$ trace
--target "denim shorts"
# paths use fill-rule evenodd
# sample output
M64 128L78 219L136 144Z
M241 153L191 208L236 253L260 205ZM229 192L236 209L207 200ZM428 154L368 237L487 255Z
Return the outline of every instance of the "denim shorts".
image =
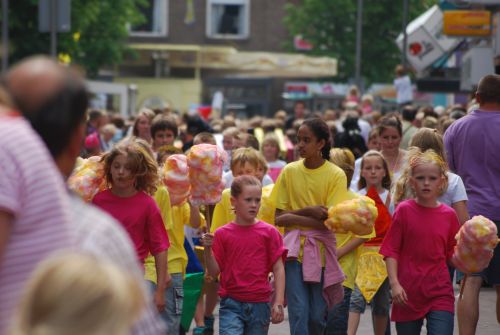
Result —
M372 310L373 315L385 316L389 315L391 298L390 288L388 279L386 278L382 285L381 285L370 303ZM367 303L366 300L357 286L355 286L355 289L352 294L349 308L350 312L363 314L366 308Z
M225 297L221 299L219 313L219 335L267 335L269 330L271 314L270 304L266 302L254 303L241 302L229 297Z
M181 318L182 313L184 296L183 285L183 273L171 273L172 280L171 284L165 291L165 302L166 306L164 310L160 313L161 318L167 325L167 335L175 335L179 334ZM153 293L156 289L156 285L152 282L148 281L148 283Z

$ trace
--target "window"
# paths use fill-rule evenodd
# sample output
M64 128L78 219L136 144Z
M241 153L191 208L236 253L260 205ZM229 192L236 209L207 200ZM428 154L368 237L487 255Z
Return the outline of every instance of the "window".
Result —
M207 0L207 37L218 38L244 39L249 37L249 32L250 0Z
M168 18L167 9L168 5L167 0L147 0L148 5L144 6L139 6L140 10L144 16L145 22L141 23L141 24L130 27L130 36L142 36L146 37L157 36L167 36L167 22Z

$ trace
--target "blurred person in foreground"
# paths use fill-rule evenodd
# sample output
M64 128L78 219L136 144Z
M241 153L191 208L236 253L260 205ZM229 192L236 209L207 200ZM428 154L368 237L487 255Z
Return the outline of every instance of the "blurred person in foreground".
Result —
M61 181L69 177L73 169L80 150L82 141L85 135L85 124L87 105L87 92L81 78L66 68L46 57L38 56L23 61L10 70L5 77L6 87L16 103L20 111L33 127L45 144L41 143L43 151L49 150L52 156L51 167L59 169L57 178ZM69 233L65 240L74 239L78 250L95 256L99 259L112 262L135 276L142 281L143 273L139 266L132 243L126 232L112 217L98 209L85 203L77 195L70 194L62 186L56 193L66 200L65 207L68 212ZM148 308L142 310L141 318L135 325L133 334L158 334L165 331L164 326L156 312L145 287L141 286ZM42 202L51 189L49 187L36 201ZM40 217L52 215L43 211ZM41 81L45 85L32 85ZM41 166L34 166L33 169L40 170ZM41 219L36 217L32 220L38 221ZM42 180L42 190L45 185ZM45 259L41 254L40 260ZM26 205L33 206L33 202Z

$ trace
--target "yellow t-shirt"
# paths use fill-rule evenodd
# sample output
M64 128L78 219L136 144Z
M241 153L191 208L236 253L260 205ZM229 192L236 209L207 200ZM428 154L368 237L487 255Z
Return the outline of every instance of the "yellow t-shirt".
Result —
M357 273L358 250L363 246L361 246L356 249L350 252L339 259L339 263L346 277L342 285L346 287L354 290L354 286ZM335 234L337 242L337 249L345 245L354 238L364 238L369 239L377 236L374 228L371 233L367 235L360 236L356 235L351 232L339 234L340 233ZM359 195L349 190L345 193L345 197L341 201L353 199L359 197Z
M330 207L337 204L346 198L347 188L347 182L345 174L339 167L328 161L318 168L314 169L309 169L304 166L303 159L289 164L283 169L275 185L272 196L275 200L276 208L286 211L297 210L310 206L322 205L328 207ZM299 256L299 262L302 258L303 246L304 238L301 238L302 244ZM296 226L292 226L286 229L296 229L307 230L307 228ZM321 252L324 261L324 254L323 247L321 244Z
M168 269L169 273L184 273L187 265L187 255L184 246L184 225L190 224L190 205L186 202L178 206L170 206L170 200L168 192L160 187L154 196L154 197L160 209L170 242L170 246L168 250ZM156 273L155 261L153 256L149 255L145 260L145 279L156 283L157 278ZM200 220L203 221L203 219L200 215Z
M225 225L226 224L235 220L235 215L231 207L230 196L230 189L228 188L223 191L220 202L215 206L210 231L213 233L217 229ZM263 186L262 191L261 205L256 218L267 223L274 225L275 219L274 221L275 211L274 202L271 197L274 184Z

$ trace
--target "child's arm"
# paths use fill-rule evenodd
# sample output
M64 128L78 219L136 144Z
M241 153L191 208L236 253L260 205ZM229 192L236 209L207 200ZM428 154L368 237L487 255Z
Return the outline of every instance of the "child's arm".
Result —
M284 319L284 313L283 306L284 302L285 286L285 273L283 261L281 257L273 264L273 270L275 282L275 301L273 305L271 315L271 319L272 323L281 323Z
M160 313L165 309L165 302L164 298L165 294L165 290L170 284L171 278L168 272L168 259L167 250L165 250L155 255L154 254L155 263L157 278L157 286L156 290L154 294L154 301L157 308Z
M209 275L216 279L219 274L220 274L220 269L218 264L213 254L212 249L213 242L214 238L214 234L209 233L205 233L207 234L204 234L201 241L204 247L205 262Z
M189 201L190 215L190 226L194 228L199 228L201 223L199 208L198 206L192 205Z
M470 218L467 207L466 203L468 202L464 201L459 201L452 204L452 207L455 211L457 215L460 225L463 225Z
M298 226L322 230L323 229L326 230L327 229L323 221L327 219L327 211L326 207L322 206L311 206L299 210L293 211L284 211L280 209L276 209L275 222L277 226L287 227L288 226Z
M385 258L386 265L393 298L394 302L401 304L406 304L408 300L406 293L402 286L400 284L397 276L398 268L398 262L395 258L387 257Z
M355 237L351 239L351 240L341 247L337 248L337 258L339 259L357 248L363 244L364 242L368 240L368 238L363 238Z

